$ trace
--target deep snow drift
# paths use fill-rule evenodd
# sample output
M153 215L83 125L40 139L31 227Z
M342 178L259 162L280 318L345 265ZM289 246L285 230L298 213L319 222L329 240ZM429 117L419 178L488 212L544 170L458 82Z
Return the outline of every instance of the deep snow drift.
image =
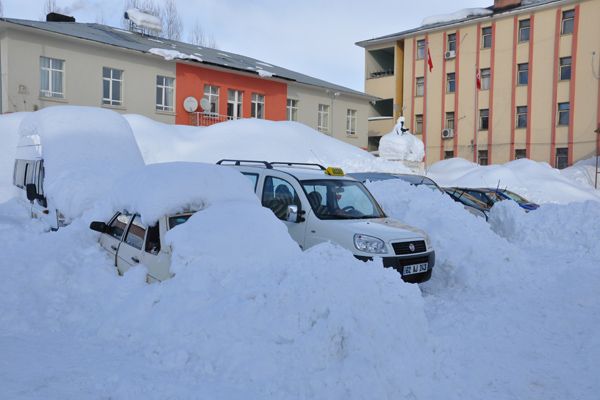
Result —
M384 159L393 160L403 160L416 162L420 162L423 160L425 153L423 142L408 131L403 131L404 123L404 117L400 117L397 122L393 130L389 133L381 137L378 148L380 157Z
M138 115L125 116L131 126L146 163L154 163L172 161L197 161L213 163L226 158L274 161L311 162L331 166L337 166L349 171L376 171L409 172L402 164L387 161L377 158L365 151L321 133L301 123L284 121L276 122L257 119L244 119L225 122L206 127L176 126L160 123Z
M19 140L18 129L21 122L29 113L23 112L3 115L0 115L0 203L16 195L16 189L13 185L13 169L17 145Z

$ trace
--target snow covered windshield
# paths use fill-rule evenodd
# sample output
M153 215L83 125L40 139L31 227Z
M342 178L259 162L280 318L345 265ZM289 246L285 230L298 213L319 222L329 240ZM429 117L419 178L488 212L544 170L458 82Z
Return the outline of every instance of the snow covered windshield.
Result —
M322 179L318 180L306 180L301 182L306 193L312 208L319 219L356 219L379 218L385 217L384 213L368 191L364 187L361 183L355 181L345 180L335 180Z

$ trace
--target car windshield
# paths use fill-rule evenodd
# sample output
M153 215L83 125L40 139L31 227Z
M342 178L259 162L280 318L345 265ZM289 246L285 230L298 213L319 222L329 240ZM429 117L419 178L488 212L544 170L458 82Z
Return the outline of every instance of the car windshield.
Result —
M529 201L517 194L513 192L507 190L503 190L502 193L509 197L513 200L520 203L529 203Z
M311 207L319 219L357 219L380 218L385 217L385 215L377 203L371 195L360 182L348 180L321 179L319 180L307 180L301 182L309 200Z
M485 203L481 201L469 194L465 192L452 190L448 191L448 195L449 194L462 203L469 206L479 209L484 210L488 209L488 207Z
M421 175L401 174L396 175L400 179L409 183L416 186L424 185L433 190L441 190L435 182L429 178Z

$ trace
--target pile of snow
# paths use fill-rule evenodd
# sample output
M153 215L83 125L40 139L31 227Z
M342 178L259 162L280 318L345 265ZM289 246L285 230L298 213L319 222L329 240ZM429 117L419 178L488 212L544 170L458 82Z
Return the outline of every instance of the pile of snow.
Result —
M142 153L146 164L173 161L197 161L214 163L222 159L234 159L303 162L319 163L326 166L338 166L349 172L379 171L404 173L410 171L400 163L387 161L376 157L357 147L323 134L301 123L282 121L277 122L258 119L242 119L220 123L205 127L176 126L157 122L139 115L126 115Z
M481 166L461 158L453 158L435 163L428 170L427 175L433 179L441 186L447 187L451 186L466 187L495 187L505 188L521 195L531 201L537 203L565 203L592 200L600 201L600 192L593 189L590 185L577 182L562 174L560 170L555 169L545 162L538 162L527 159L521 159L502 164Z
M194 60L200 62L204 61L196 55L191 55L180 52L176 50L156 48L152 48L148 50L149 53L160 56L169 61L177 59L188 60Z
M444 23L463 20L470 17L487 16L493 14L492 10L485 8L466 8L455 12L446 14L431 16L423 19L421 25L422 26Z
M391 160L401 160L419 162L423 161L425 153L423 142L408 131L403 131L404 123L405 122L404 117L399 117L397 123L391 132L381 137L379 144L379 154L381 158Z
M135 8L128 8L126 12L128 19L132 21L136 25L141 28L145 28L158 33L162 32L162 22L160 18L156 16L139 10Z
M19 139L18 132L18 128L21 122L29 113L25 112L15 113L0 115L0 203L16 195L16 189L13 185L13 172L16 150Z
M274 73L272 72L267 71L262 69L258 69L257 72L260 77L267 78L273 77Z
M59 210L69 220L82 214L85 210L93 208L95 202L106 194L113 186L114 180L136 168L142 167L144 163L128 123L120 114L106 109L89 107L67 106L54 106L27 115L22 120L19 126L20 143L38 143L40 148L45 170L43 189L50 206Z
M258 203L251 181L234 169L211 164L179 162L148 165L133 171L122 177L115 183L110 199L113 210L127 210L131 212L135 211L141 215L143 224L151 225L164 215L170 215L188 210L201 210L215 204L228 203L232 201Z
M575 181L579 182L583 184L587 184L592 186L596 184L596 175L598 174L598 186L600 189L600 175L596 167L596 157L592 157L586 160L582 160L565 169L561 170L561 174ZM600 160L598 160L598 164L600 167Z

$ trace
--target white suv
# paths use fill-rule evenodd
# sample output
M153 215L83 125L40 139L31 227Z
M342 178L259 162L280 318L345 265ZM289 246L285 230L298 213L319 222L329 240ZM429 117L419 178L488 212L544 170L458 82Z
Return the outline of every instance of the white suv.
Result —
M435 263L435 253L426 234L420 230L387 217L377 202L361 182L346 176L339 168L326 168L318 164L240 160L221 160L216 164L233 166L252 181L256 193L264 206L270 208L280 220L285 223L292 238L304 249L325 242L334 242L348 249L358 258L365 261L377 258L381 259L385 267L392 267L401 273L403 281L417 283L429 280Z

